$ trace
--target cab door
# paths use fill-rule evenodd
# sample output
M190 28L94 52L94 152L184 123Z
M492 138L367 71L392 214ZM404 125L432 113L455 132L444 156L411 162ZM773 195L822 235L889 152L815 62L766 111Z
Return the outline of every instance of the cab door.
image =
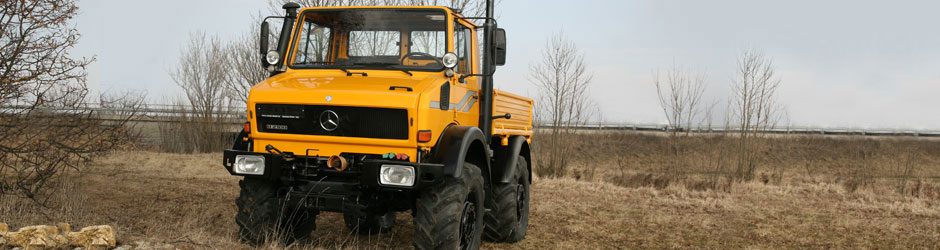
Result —
M476 37L472 24L464 20L458 19L455 21L451 41L453 52L459 57L458 64L455 68L455 78L451 82L451 102L456 103L454 106L454 119L458 124L468 126L477 126L479 122L479 99L480 81L479 77L474 76L465 78L463 82L459 80L461 76L478 72L477 60L473 60L478 57L476 52L477 48Z

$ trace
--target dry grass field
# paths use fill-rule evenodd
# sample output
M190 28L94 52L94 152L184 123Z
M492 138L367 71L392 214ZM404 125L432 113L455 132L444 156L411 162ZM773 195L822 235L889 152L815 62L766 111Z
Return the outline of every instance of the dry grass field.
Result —
M768 138L758 173L752 181L731 183L722 177L721 156L733 141L723 137L699 136L683 140L683 156L676 159L666 138L658 134L617 132L580 134L572 141L587 142L575 144L578 154L572 156L571 177L534 179L529 236L518 244L483 244L486 249L632 249L640 248L773 249L837 248L862 249L940 249L940 141L920 139L802 136ZM59 190L44 209L32 201L6 197L0 200L0 220L15 228L28 225L68 222L77 227L101 224L114 225L120 244L146 249L249 249L236 241L234 217L238 177L230 176L220 165L221 154L171 154L146 151L127 151L112 153L80 172L69 173L59 184ZM344 228L340 214L324 213L318 217L318 228L310 242L290 247L297 249L365 249L410 248L412 226L410 214L400 214L394 232L371 237L353 236Z

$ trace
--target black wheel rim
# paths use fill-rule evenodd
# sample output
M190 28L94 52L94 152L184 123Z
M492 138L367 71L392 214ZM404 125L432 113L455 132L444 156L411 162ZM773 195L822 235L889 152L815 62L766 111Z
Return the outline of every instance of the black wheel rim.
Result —
M526 192L524 184L521 183L524 180L520 180L520 183L516 185L517 186L516 190L517 196L517 204L516 208L517 214L517 222L521 222L523 220L523 216L525 213L525 207L524 207L526 203L525 198L526 200Z
M472 242L476 225L477 216L476 211L476 204L470 200L471 195L465 203L464 205L460 223L460 249L468 249Z

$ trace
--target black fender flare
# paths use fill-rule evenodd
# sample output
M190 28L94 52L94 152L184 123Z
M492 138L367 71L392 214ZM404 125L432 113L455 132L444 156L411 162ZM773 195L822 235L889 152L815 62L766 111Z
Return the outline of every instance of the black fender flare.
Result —
M509 138L509 146L498 146L496 150L497 159L494 167L493 168L493 175L496 179L497 183L511 183L510 178L518 171L515 167L518 161L518 157L514 157L520 155L526 159L529 180L530 184L532 180L532 162L530 146L526 137L522 136L513 136Z
M444 164L443 174L449 176L459 178L461 175L463 164L468 161L473 163L480 167L484 178L488 184L490 180L490 157L489 152L483 132L477 127L453 125L453 124L445 128L437 142L436 146L432 149L430 158L432 162Z

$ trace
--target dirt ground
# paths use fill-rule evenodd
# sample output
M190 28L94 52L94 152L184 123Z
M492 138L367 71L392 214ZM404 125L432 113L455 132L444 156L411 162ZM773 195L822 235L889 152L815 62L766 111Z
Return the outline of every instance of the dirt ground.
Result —
M536 178L533 185L530 223L527 239L517 244L483 244L484 249L618 249L655 248L752 249L807 248L894 249L899 248L940 249L940 199L886 194L864 189L848 192L843 184L821 182L788 182L778 185L755 182L736 184L725 191L697 191L677 185L660 188L644 187L630 188L600 180L550 179ZM249 249L236 241L234 217L238 177L230 176L220 165L221 154L172 154L143 151L116 152L64 180L50 208L39 209L30 201L12 198L0 199L0 220L14 228L29 225L69 222L75 227L103 224L114 225L121 244L146 249ZM412 229L410 214L400 214L393 232L370 237L352 235L344 228L340 214L322 213L318 218L318 227L309 243L289 247L297 249L410 249ZM265 246L274 250L283 246Z

